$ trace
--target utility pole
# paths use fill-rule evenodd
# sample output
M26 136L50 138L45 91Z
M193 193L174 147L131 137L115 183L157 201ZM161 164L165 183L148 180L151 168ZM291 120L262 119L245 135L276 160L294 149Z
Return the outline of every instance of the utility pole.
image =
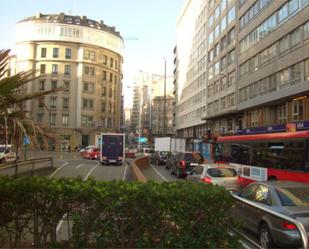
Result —
M164 108L163 113L164 117L163 122L163 136L165 136L166 132L166 60L164 57L164 106L163 110Z

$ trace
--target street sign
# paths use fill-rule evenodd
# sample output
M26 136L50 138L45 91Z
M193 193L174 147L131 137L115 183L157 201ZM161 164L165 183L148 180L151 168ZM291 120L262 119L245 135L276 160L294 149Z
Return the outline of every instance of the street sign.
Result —
M30 139L26 136L24 136L23 141L23 145L29 145L30 143Z

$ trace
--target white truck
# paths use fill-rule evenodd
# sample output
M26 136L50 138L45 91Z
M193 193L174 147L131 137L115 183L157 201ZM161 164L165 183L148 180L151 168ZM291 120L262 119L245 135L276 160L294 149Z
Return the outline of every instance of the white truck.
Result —
M11 145L0 144L0 164L7 162L11 162L16 160L16 154L14 150L14 147Z
M166 137L163 137L159 138L155 138L155 151L168 151L173 153L178 152L185 152L186 150L186 143L185 139L177 138Z

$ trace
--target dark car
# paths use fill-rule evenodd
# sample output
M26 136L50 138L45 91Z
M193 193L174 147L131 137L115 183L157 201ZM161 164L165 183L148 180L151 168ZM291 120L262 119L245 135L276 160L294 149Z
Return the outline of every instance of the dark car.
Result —
M292 217L302 223L307 233L307 238L309 235L309 184L285 181L269 181L267 182L259 182L251 183L241 191L239 195L240 197L267 209ZM239 200L231 211L234 218L241 221L244 227L258 236L260 244L263 248L272 248L280 246L287 247L299 247L301 244L301 240L299 232L295 224L277 218Z
M162 164L165 165L168 158L171 154L171 152L167 151L156 151L150 156L150 160L151 164L162 165Z
M170 169L171 167L171 163L172 165L173 160L175 160L176 154L175 153L171 153L167 159L166 160L165 167L166 169Z
M171 160L170 164L170 168L171 174L176 174L177 178L185 177L191 173L194 167L199 165L205 162L205 161L201 153L197 152L187 152L183 153L179 153Z

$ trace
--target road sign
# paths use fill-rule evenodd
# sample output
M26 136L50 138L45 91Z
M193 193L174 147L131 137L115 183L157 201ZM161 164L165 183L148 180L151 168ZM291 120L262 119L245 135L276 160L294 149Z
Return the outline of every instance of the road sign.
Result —
M30 139L26 136L24 136L23 141L23 145L29 145L30 143Z

